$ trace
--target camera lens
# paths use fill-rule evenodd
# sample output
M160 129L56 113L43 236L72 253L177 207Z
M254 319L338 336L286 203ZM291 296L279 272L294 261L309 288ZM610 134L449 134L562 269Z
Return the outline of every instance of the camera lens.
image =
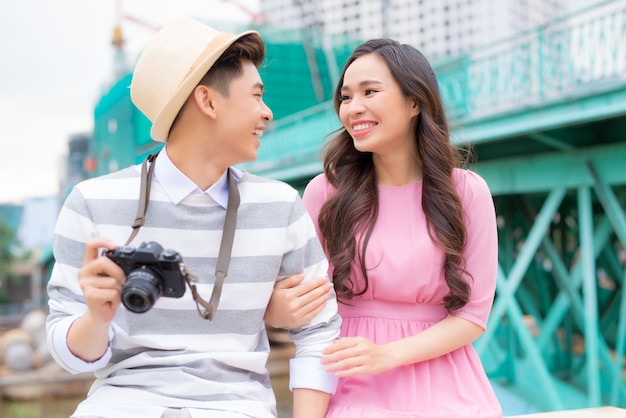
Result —
M127 276L127 280L123 287L121 296L122 302L127 309L135 313L143 313L152 308L161 295L160 281L155 272L149 269L142 268L134 270Z

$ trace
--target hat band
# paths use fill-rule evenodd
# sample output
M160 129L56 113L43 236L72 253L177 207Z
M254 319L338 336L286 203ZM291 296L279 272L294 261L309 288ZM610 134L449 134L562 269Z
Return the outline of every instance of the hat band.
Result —
M207 57L216 52L216 48L220 48L230 40L234 35L229 33L221 32L212 39L207 45L191 66L183 79L187 79L187 78Z

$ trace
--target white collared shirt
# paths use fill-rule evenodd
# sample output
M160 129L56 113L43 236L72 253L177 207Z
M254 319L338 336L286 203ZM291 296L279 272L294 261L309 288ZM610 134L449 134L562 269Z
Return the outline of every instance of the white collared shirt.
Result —
M226 209L228 198L228 190L226 170L214 184L207 189L203 191L188 177L176 167L167 154L167 145L160 153L154 162L155 166L153 177L163 188L172 202L177 205L186 197L191 194L206 194L222 207ZM231 167L231 171L236 182L239 182L243 172L237 168Z

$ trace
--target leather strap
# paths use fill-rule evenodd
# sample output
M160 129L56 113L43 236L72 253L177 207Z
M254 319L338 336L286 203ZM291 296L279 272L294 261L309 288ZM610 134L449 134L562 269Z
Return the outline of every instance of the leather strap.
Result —
M215 315L218 306L224 280L227 275L230 262L235 231L236 227L237 211L240 201L240 195L235 181L229 168L227 173L228 181L228 202L219 253L216 265L214 286L210 300L208 304L198 293L195 285L188 280L187 282L192 292L199 314L204 319L212 320ZM201 311L200 305L204 308L204 312Z
M160 151L158 151L154 154L151 154L147 156L142 165L140 191L140 197L138 203L138 209L135 220L132 226L133 230L126 242L125 246L129 244L136 236L140 228L144 225L147 208L149 203L150 189L155 165L154 161ZM151 163L149 169L147 167L147 163Z
M200 296L195 285L191 281L197 281L196 277L191 274L181 262L181 272L191 290L199 314L204 319L212 320L217 310L222 290L224 280L227 275L230 262L236 227L237 212L240 201L239 191L230 168L227 169L228 197L227 208L215 273L215 281L211 297L208 303ZM142 164L140 194L135 221L132 226L133 230L125 245L127 245L134 239L145 222L145 217L149 203L149 196L157 153L148 156ZM201 305L204 311L200 309Z

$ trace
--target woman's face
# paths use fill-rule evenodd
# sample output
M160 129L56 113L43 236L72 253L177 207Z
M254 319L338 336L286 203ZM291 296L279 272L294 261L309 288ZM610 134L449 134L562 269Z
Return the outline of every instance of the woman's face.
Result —
M371 152L381 156L390 153L404 152L415 149L414 134L414 129L416 118L419 113L419 107L414 100L403 95L399 85L393 77L385 61L375 54L368 54L354 60L346 70L340 95L339 117L343 125L352 138L356 149L362 152Z

